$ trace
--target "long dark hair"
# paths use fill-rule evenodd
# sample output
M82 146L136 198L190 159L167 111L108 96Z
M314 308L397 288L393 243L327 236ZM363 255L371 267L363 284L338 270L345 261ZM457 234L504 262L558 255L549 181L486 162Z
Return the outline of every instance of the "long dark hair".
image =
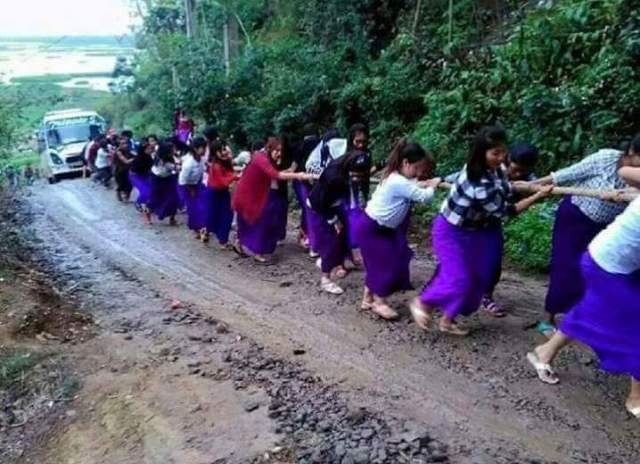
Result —
M169 142L163 141L158 145L157 156L157 160L164 162L172 162L174 161L173 157L174 145Z
M226 141L222 140L216 140L211 144L210 151L210 157L209 161L212 163L216 163L228 170L233 170L233 161L230 159L225 160L218 157L218 153L222 151L228 145Z
M394 147L391 153L386 167L381 178L386 178L391 174L400 170L401 167L404 160L407 160L411 165L419 162L425 162L429 163L429 170L433 170L434 160L432 153L424 149L420 144L403 139L400 139Z
M369 128L364 124L360 123L356 123L350 127L349 132L347 143L347 151L349 152L354 149L353 145L353 141L357 133L362 133L369 137Z
M640 133L637 133L628 144L625 150L624 156L630 156L632 152L636 155L640 155Z
M196 150L200 148L204 148L207 146L207 142L205 138L203 137L198 136L193 139L189 148L189 149L192 154L195 154Z
M353 150L335 161L337 163L337 167L340 177L346 180L350 175L352 173L367 175L370 172L371 166L370 156L365 151Z
M507 135L504 128L497 126L485 126L474 137L470 154L467 163L467 177L472 182L477 182L486 174L488 167L486 160L486 152L491 149L501 146L506 145L507 141Z

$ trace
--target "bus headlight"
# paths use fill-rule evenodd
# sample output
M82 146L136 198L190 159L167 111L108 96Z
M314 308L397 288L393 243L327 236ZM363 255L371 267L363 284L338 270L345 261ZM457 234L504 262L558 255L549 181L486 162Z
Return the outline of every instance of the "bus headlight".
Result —
M50 155L50 157L52 161L55 165L63 165L64 163L62 159L55 153L51 152Z

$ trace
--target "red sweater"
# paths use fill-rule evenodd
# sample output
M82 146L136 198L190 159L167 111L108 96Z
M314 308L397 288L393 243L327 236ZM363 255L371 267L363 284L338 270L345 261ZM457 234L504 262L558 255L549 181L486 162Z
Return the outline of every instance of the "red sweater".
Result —
M214 162L209 165L208 174L207 187L214 189L228 189L234 181L238 179L233 169L229 169L219 163Z
M239 181L232 200L232 207L247 223L252 224L258 220L267 202L272 180L278 180L279 172L272 164L267 155L263 153L256 153L245 169Z

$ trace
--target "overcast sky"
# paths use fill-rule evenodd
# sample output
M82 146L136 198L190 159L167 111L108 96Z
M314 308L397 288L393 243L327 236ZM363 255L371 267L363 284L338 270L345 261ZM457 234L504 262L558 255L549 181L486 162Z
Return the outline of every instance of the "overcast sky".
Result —
M52 36L75 35L121 35L129 31L129 27L132 22L130 15L131 9L129 0L0 0L2 4L2 12L0 16L0 36Z

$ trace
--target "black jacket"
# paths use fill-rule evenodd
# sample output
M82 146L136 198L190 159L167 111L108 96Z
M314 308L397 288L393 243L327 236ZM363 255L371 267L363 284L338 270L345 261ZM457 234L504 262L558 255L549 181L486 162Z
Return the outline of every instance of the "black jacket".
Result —
M312 209L317 213L321 215L329 222L335 222L339 216L341 204L349 198L350 188L348 173L343 173L340 164L340 159L333 161L326 167L309 195L309 202Z

